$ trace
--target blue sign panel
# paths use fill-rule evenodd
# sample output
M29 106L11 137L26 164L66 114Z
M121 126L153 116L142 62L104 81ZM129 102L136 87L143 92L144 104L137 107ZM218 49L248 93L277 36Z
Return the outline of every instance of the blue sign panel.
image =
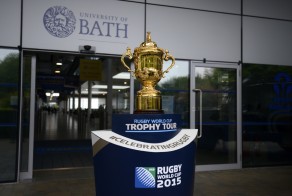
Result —
M175 124L180 125L177 115L167 115L163 114L155 115L142 115L117 115L113 116L113 131L92 131L93 156L95 176L96 195L101 196L114 196L129 195L150 196L176 195L193 196L195 156L195 150L196 146L194 140L196 136L197 130L193 129L179 129Z

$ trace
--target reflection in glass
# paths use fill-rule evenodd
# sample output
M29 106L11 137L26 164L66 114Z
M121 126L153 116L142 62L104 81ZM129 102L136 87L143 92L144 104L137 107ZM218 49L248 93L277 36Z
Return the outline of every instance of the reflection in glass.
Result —
M89 140L91 137L91 131L96 130L111 129L111 117L113 113L129 113L130 99L129 101L130 87L130 76L128 72L126 72L120 61L120 58L106 57L108 58L76 57L75 58L85 59L89 61L98 61L101 65L101 69L98 71L101 73L102 77L98 79L89 81L84 79L80 80L80 90L79 87L79 72L74 80L77 80L77 85L61 89L50 89L45 98L41 98L41 91L37 92L39 97L37 106L39 106L37 115L38 131L36 134L36 140ZM37 66L37 87L42 89L47 88L53 88L45 86L45 81L39 80L42 76L39 72ZM56 80L57 76L54 75L50 76L51 80ZM58 78L64 77L64 78L69 76L65 76L59 75ZM58 92L58 96L52 96ZM55 93L48 93L49 92L53 90Z
M203 118L202 127L203 137L198 140L197 159L197 164L201 165L214 164L236 163L236 134L237 130L236 91L237 93L236 84L236 70L227 68L217 68L195 67L195 83L196 89L202 89L202 110ZM196 99L196 128L198 128L199 118L199 96Z
M274 165L284 165L292 163L292 70L291 66L264 65L254 64L243 64L242 89L242 107L243 125L242 129L243 135L243 166L246 167L267 166Z
M182 123L183 128L189 128L189 110L190 106L189 105L190 101L189 94L189 61L184 61L176 60L176 62L172 69L167 73L165 73L165 77L161 79L156 88L156 89L160 91L162 96L162 108L166 114L180 114L182 119L183 125ZM164 67L169 67L171 63L170 61L164 61Z
M91 131L98 130L111 129L112 123L111 119L113 113L129 113L130 76L121 63L120 58L116 57L101 57L86 55L68 55L67 59L73 59L67 62L65 54L63 57L63 64L59 75L50 74L44 75L41 63L37 57L36 76L36 108L36 126L34 146L34 169L60 168L81 167L92 166L92 158ZM80 66L90 66L91 64L95 67L87 68L91 72L84 72L81 78ZM80 65L80 59L86 60L86 64ZM37 54L37 56L47 55L51 54ZM66 70L71 70L67 75ZM101 65L99 66L96 70L96 65ZM96 75L100 75L97 79Z
M17 165L17 154L18 132L17 124L18 104L18 88L19 72L18 74L19 66L19 54L17 50L5 49L0 49L0 182L16 181Z

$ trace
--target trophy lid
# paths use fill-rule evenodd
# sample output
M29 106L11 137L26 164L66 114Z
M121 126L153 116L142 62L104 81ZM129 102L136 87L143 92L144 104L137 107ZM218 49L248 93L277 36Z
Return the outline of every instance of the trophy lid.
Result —
M146 39L146 41L140 44L140 47L157 47L157 45L155 41L154 43L151 39L151 32L147 32Z
M151 39L151 33L149 32L147 32L146 39L146 41L140 44L140 47L135 48L135 50L134 51L138 53L143 53L145 52L150 53L148 52L155 53L164 53L164 50L160 48L158 48L156 42L153 42Z

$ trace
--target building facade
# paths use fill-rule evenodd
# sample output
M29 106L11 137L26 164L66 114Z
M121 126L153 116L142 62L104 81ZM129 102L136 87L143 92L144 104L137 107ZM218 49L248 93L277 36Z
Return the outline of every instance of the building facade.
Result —
M51 141L59 140L70 145L62 148L75 155L87 153L87 147L80 147L80 143L90 140L90 129L111 129L111 114L116 113L132 113L134 109L134 96L140 85L127 72L120 62L121 56L129 46L132 51L144 41L146 32L151 32L152 38L160 47L167 49L176 59L176 64L157 86L163 96L163 107L166 113L181 113L184 128L199 128L201 137L197 141L196 170L235 169L245 167L292 165L292 57L290 53L292 49L292 15L290 10L292 3L288 0L279 1L265 0L185 0L181 1L167 0L138 0L128 1L106 0L87 0L83 1L71 0L53 0L49 1L27 0L0 0L0 162L0 182L12 182L32 178L34 169L42 169L43 162L52 148L44 148ZM61 115L68 120L65 128L53 127ZM58 168L71 167L60 163ZM169 62L165 62L164 67L169 66ZM55 129L55 132L43 131ZM62 63L59 68L56 63Z

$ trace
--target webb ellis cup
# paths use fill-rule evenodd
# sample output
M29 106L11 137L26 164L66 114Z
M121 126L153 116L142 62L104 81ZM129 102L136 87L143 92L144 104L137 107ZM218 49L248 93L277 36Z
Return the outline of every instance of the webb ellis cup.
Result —
M122 55L121 60L122 63L142 85L142 89L137 92L136 99L136 107L135 114L159 114L164 113L162 109L162 103L161 92L155 89L156 84L163 78L165 73L169 72L169 70L175 65L175 60L173 56L168 53L168 51L161 48L158 48L156 43L152 42L150 32L147 32L146 41L140 44L140 47L135 48L133 54L131 53L131 49L128 47L126 52ZM129 66L125 63L124 58L127 57L130 59L134 58L135 71L131 70ZM170 58L172 61L171 65L163 72L163 61L168 61Z

